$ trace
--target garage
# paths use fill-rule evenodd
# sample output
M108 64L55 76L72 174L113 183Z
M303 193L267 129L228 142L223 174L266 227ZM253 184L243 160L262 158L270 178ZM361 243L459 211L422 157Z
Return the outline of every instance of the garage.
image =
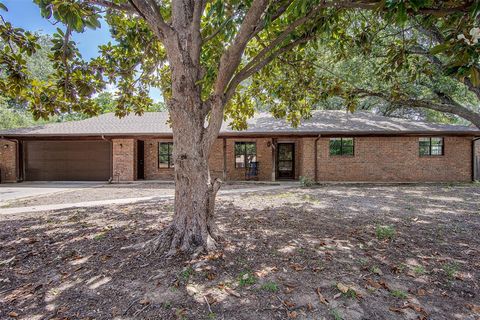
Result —
M111 176L111 143L101 140L94 140L92 141L24 141L23 148L25 175L25 180L30 181L107 181Z

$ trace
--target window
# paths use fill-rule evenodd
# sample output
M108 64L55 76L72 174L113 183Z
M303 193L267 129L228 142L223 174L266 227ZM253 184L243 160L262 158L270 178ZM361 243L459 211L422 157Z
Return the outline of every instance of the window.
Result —
M173 160L172 157L173 147L173 143L171 142L160 142L158 145L158 167L161 168L173 168L174 166Z
M330 141L330 155L337 156L353 156L354 154L354 139L352 138L331 138Z
M235 145L235 168L244 168L248 167L251 162L256 162L256 143L254 142L236 142Z
M444 139L441 137L423 137L419 138L419 155L422 156L440 156L444 155Z

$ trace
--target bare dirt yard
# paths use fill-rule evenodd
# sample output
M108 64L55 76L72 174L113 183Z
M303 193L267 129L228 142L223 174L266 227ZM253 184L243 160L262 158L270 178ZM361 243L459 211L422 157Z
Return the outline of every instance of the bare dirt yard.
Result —
M144 251L121 248L150 239L167 225L172 215L172 200L158 200L134 204L9 215L0 215L0 319L302 319L480 319L480 184L461 185L330 185L306 189L298 188L220 196L217 204L218 222L223 234L222 250L194 259L185 256L165 261L159 253L147 256Z

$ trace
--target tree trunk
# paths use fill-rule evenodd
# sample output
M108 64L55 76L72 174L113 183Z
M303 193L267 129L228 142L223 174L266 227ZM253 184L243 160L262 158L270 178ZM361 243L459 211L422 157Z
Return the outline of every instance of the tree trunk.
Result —
M190 107L185 107L186 100L193 99L185 99L181 105L169 107L172 125L174 148L173 152L175 176L174 218L172 223L158 238L153 240L154 250L161 250L167 252L167 256L172 256L179 251L196 254L215 249L219 238L214 221L214 211L216 194L220 187L221 181L217 179L211 180L208 162L211 147L205 147L206 138L204 125L205 119L204 106L200 105Z

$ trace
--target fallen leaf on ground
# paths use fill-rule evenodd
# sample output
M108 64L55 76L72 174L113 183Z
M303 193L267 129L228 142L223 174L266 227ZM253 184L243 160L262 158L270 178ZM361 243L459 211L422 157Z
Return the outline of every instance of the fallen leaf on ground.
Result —
M296 311L290 311L292 312L287 312L288 317L292 319L295 319L297 316L298 315Z
M228 287L225 287L224 290L229 294L238 298L238 297L242 296L237 292Z
M291 301L287 300L284 300L283 303L289 308L295 307L295 303Z
M326 305L328 305L329 304L328 300L324 297L320 291L319 287L318 289L317 287L316 292L317 294L320 302Z
M393 307L389 307L389 310L393 312L401 313L405 313L405 310L401 308Z
M18 317L18 314L15 312L13 311L8 314L9 316L14 318Z
M468 304L466 305L468 309L469 309L473 312L475 313L479 313L480 315L480 306L473 304Z
M347 293L349 289L349 287L344 284L339 282L338 284L337 282L337 286L338 290L342 292L343 293Z

